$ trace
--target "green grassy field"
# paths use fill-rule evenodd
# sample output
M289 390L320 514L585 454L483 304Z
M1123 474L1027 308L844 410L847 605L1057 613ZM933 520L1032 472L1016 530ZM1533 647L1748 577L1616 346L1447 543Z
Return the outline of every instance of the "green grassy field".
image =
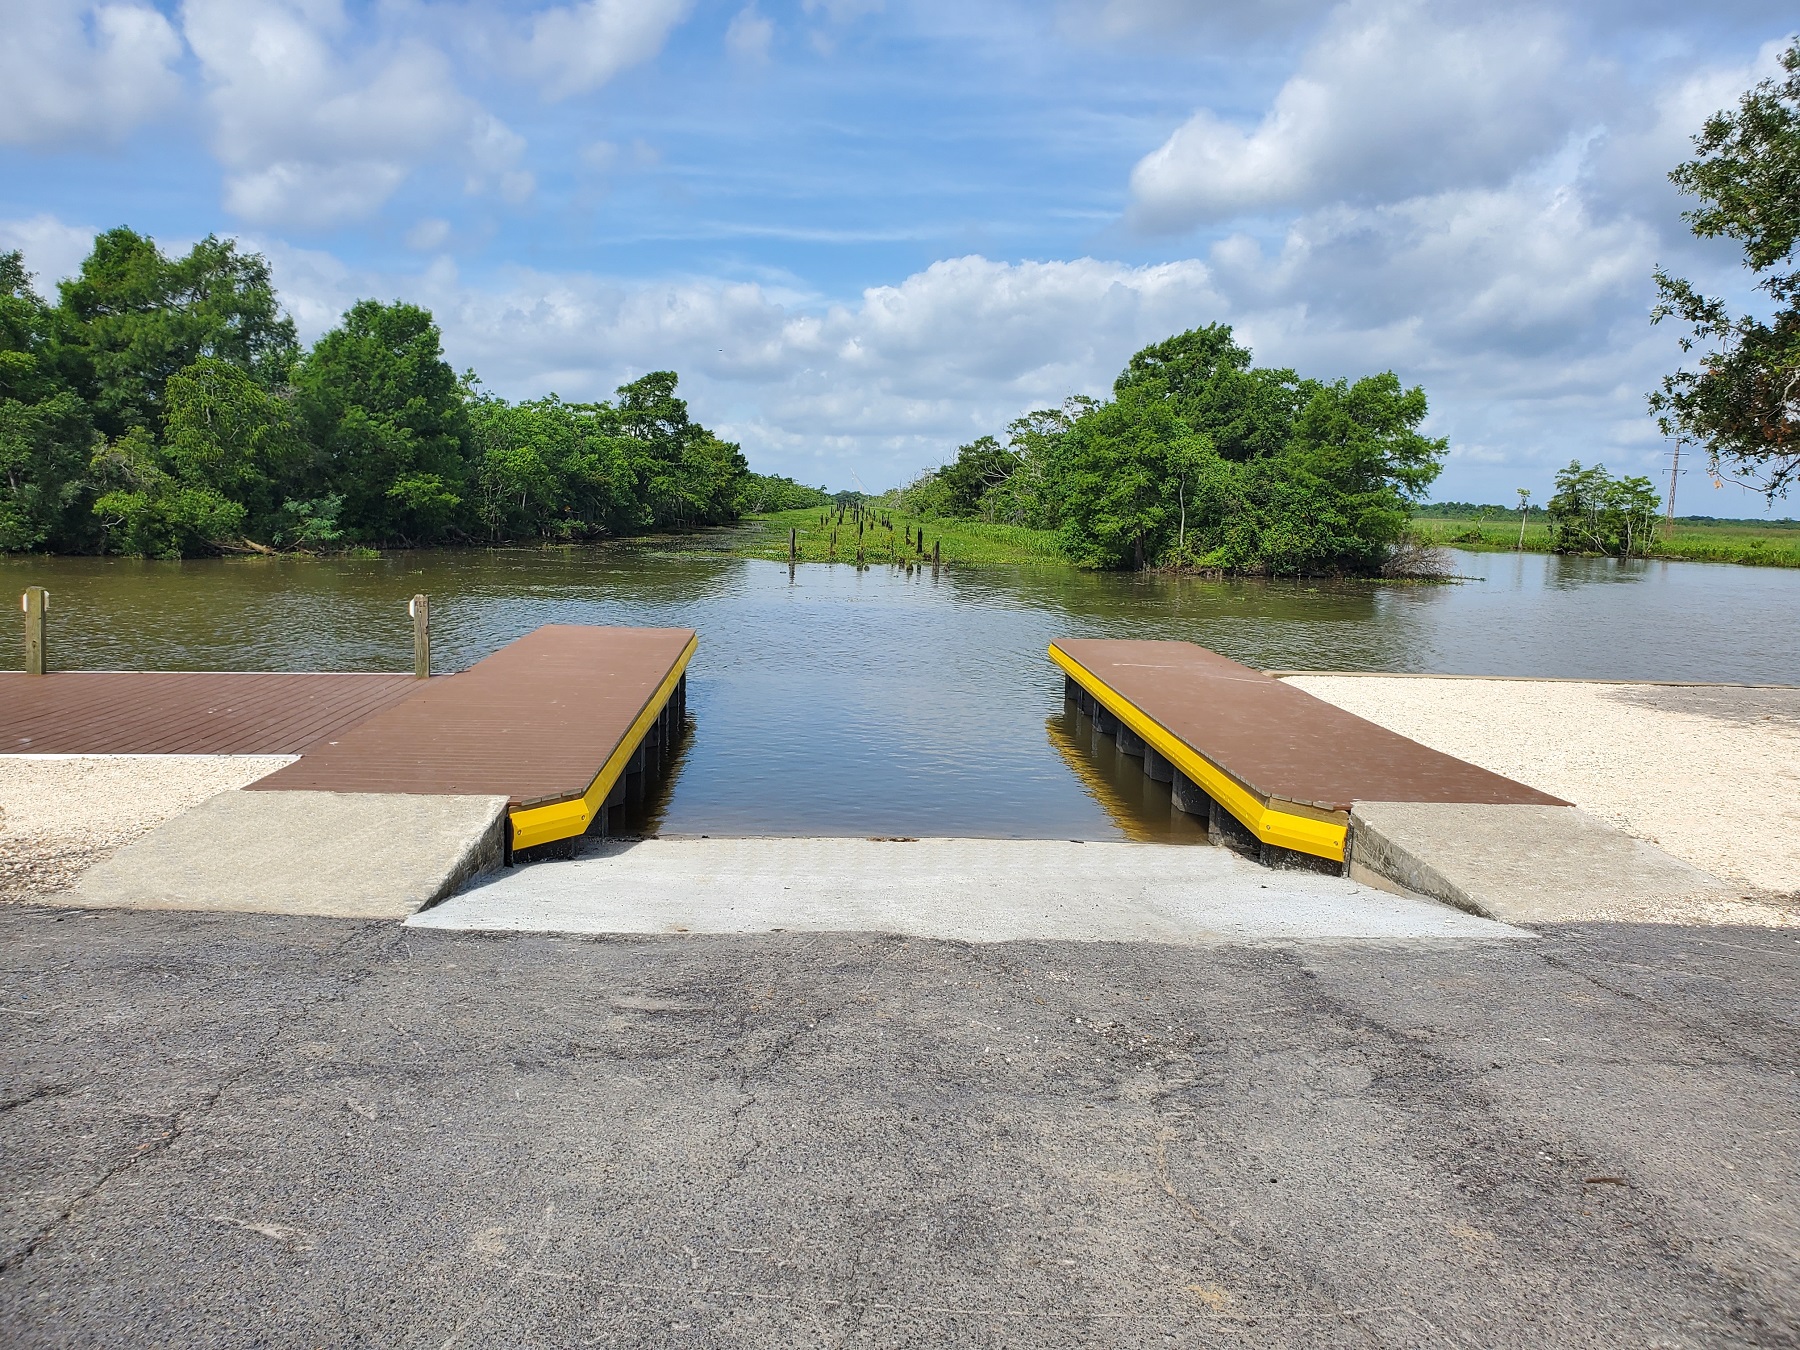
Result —
M1685 522L1677 520L1672 534L1658 538L1649 556L1670 559L1800 568L1800 528L1744 522ZM1491 517L1483 521L1422 515L1415 518L1415 525L1436 544L1479 551L1512 551L1520 541L1518 519ZM1525 551L1550 552L1548 523L1535 517L1525 526L1524 545Z
M841 525L834 510L804 509L751 518L736 551L744 556L787 561L790 528L798 531L798 559L810 562L830 561L856 563L860 546L865 564L930 562L937 548L944 564L1016 564L1068 567L1051 532L982 522L942 520L922 521L899 511L881 512L881 519L892 521L892 530L876 523L872 512L860 537L854 520L848 514ZM925 542L922 553L915 539L922 530ZM915 542L908 543L909 530Z

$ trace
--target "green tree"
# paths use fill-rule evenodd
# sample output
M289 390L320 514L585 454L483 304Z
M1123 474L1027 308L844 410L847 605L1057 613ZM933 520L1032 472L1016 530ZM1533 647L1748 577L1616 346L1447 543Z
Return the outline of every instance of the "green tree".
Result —
M278 509L309 468L310 454L289 395L268 390L242 368L217 357L202 357L168 380L162 455L168 472L185 486L209 489L243 507L253 533L266 534Z
M1574 460L1554 478L1556 491L1547 507L1553 548L1563 553L1597 553L1628 557L1646 555L1653 541L1661 501L1648 479L1640 476L1614 478L1600 463L1588 469Z
M1144 566L1161 555L1172 516L1170 447L1192 436L1167 399L1140 388L1129 387L1113 400L1095 407L1076 420L1061 445L1056 468L1062 520L1058 531L1065 552L1080 566L1101 569Z
M161 559L176 559L216 551L219 542L242 536L245 509L210 487L183 482L168 469L151 433L139 426L97 451L89 469L101 491L92 508L102 528L102 550Z
M809 508L822 509L832 501L831 494L822 487L810 488L789 477L748 472L740 489L738 507L741 512L762 514Z
M48 357L54 316L32 287L19 251L0 254L0 551L18 551L72 543L67 524L81 492L95 432L84 400L60 382Z
M429 312L414 305L363 300L346 312L342 325L323 336L294 372L302 419L319 454L316 496L328 491L343 496L342 525L351 538L368 543L397 542L410 545L441 542L463 521L468 480L468 423L462 386L442 356L440 333Z
M1670 172L1670 181L1702 203L1683 214L1697 237L1727 237L1742 243L1745 262L1773 308L1768 318L1732 314L1724 300L1706 295L1660 268L1654 274L1661 298L1651 313L1654 322L1676 317L1692 330L1680 342L1685 353L1704 345L1697 367L1667 375L1649 402L1666 434L1689 437L1706 448L1713 472L1763 491L1771 501L1786 492L1800 472L1800 271L1790 267L1800 229L1800 41L1781 57L1785 79L1763 81L1743 96L1737 108L1713 114L1693 141L1699 155Z
M680 528L728 522L737 518L739 493L749 469L737 445L722 440L690 418L686 403L675 394L679 377L672 371L657 371L618 388L616 409L619 427L632 443L631 468L636 487L635 497L645 508L644 528Z
M216 358L245 370L267 385L281 383L299 352L292 322L280 312L266 258L239 251L235 242L208 235L180 259L166 258L150 238L120 227L99 235L77 278L63 282L57 316L57 358L65 378L87 398L100 431L114 439L137 427L161 432L167 382L179 371L202 357Z

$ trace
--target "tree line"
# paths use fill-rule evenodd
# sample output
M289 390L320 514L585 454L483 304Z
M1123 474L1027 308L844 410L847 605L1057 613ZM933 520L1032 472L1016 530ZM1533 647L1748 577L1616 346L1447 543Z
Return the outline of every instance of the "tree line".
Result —
M1372 575L1409 569L1408 529L1412 506L1440 472L1447 442L1420 434L1428 403L1421 387L1405 388L1391 372L1351 381L1303 379L1290 369L1258 367L1225 324L1186 331L1135 353L1105 401L1079 396L1015 420L1002 440L988 435L960 448L955 459L904 489L903 505L924 516L979 518L1055 530L1066 555L1080 566L1105 569L1169 567L1224 573Z
M583 539L723 523L747 511L811 506L827 499L823 491L749 471L741 450L691 418L673 372L653 372L619 388L612 401L566 402L555 396L513 404L483 391L472 371L459 377L443 358L440 332L428 310L403 302L359 301L308 350L274 294L267 259L210 235L181 257L168 257L146 236L121 227L99 235L76 277L61 283L54 305L35 292L19 252L0 254L0 549L186 557L232 549L298 549Z

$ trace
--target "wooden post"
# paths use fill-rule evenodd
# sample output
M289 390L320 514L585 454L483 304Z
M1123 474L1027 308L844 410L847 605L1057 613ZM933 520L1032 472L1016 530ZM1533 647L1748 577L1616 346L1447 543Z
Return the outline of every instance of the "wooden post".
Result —
M414 646L414 675L418 678L429 678L431 671L429 600L426 594L416 594L408 606L413 622Z
M45 618L49 603L49 592L41 586L30 586L23 593L21 607L25 617L25 673L29 675L42 675L46 673Z
M797 528L790 528L790 535L788 557L790 564L794 563L796 559L797 549Z
M934 567L941 564L941 540L934 541L932 550Z

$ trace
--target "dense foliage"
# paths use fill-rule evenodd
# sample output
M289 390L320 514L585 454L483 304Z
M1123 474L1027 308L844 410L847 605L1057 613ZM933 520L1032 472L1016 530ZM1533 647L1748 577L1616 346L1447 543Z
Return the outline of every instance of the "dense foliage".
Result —
M1667 376L1649 400L1666 434L1687 437L1706 447L1713 473L1762 490L1771 501L1800 477L1800 271L1792 268L1800 224L1800 41L1783 54L1784 80L1766 80L1744 95L1737 109L1715 113L1693 140L1699 156L1672 171L1670 181L1703 204L1683 214L1697 237L1727 237L1742 242L1745 262L1773 308L1767 318L1732 314L1723 300L1700 293L1686 280L1656 271L1660 296L1653 319L1678 318L1692 330L1681 339L1684 352L1706 345L1697 367Z
M1406 533L1411 504L1438 475L1446 445L1417 432L1427 412L1425 394L1387 373L1351 382L1302 379L1291 370L1259 368L1223 324L1173 336L1134 355L1106 401L1072 397L1059 409L1037 411L1011 424L1005 445L987 436L961 448L955 460L908 487L906 507L927 516L980 518L1056 530L1071 560L1090 568L1171 566L1223 572L1278 574L1376 574L1388 568Z
M691 419L672 372L655 372L620 388L614 401L572 405L554 397L514 405L480 392L473 375L458 378L443 358L439 331L429 312L409 304L360 301L308 351L278 306L265 259L211 236L177 259L128 228L101 234L77 277L62 284L54 306L35 293L17 252L0 255L0 550L100 551L176 558L232 548L304 548L481 541L566 540L731 521L745 510L815 505L824 493L749 473L740 450Z
M1647 555L1654 543L1660 500L1647 477L1614 477L1600 464L1586 469L1578 462L1572 462L1555 477L1556 492L1547 507L1552 546L1557 552L1606 554L1627 557Z

